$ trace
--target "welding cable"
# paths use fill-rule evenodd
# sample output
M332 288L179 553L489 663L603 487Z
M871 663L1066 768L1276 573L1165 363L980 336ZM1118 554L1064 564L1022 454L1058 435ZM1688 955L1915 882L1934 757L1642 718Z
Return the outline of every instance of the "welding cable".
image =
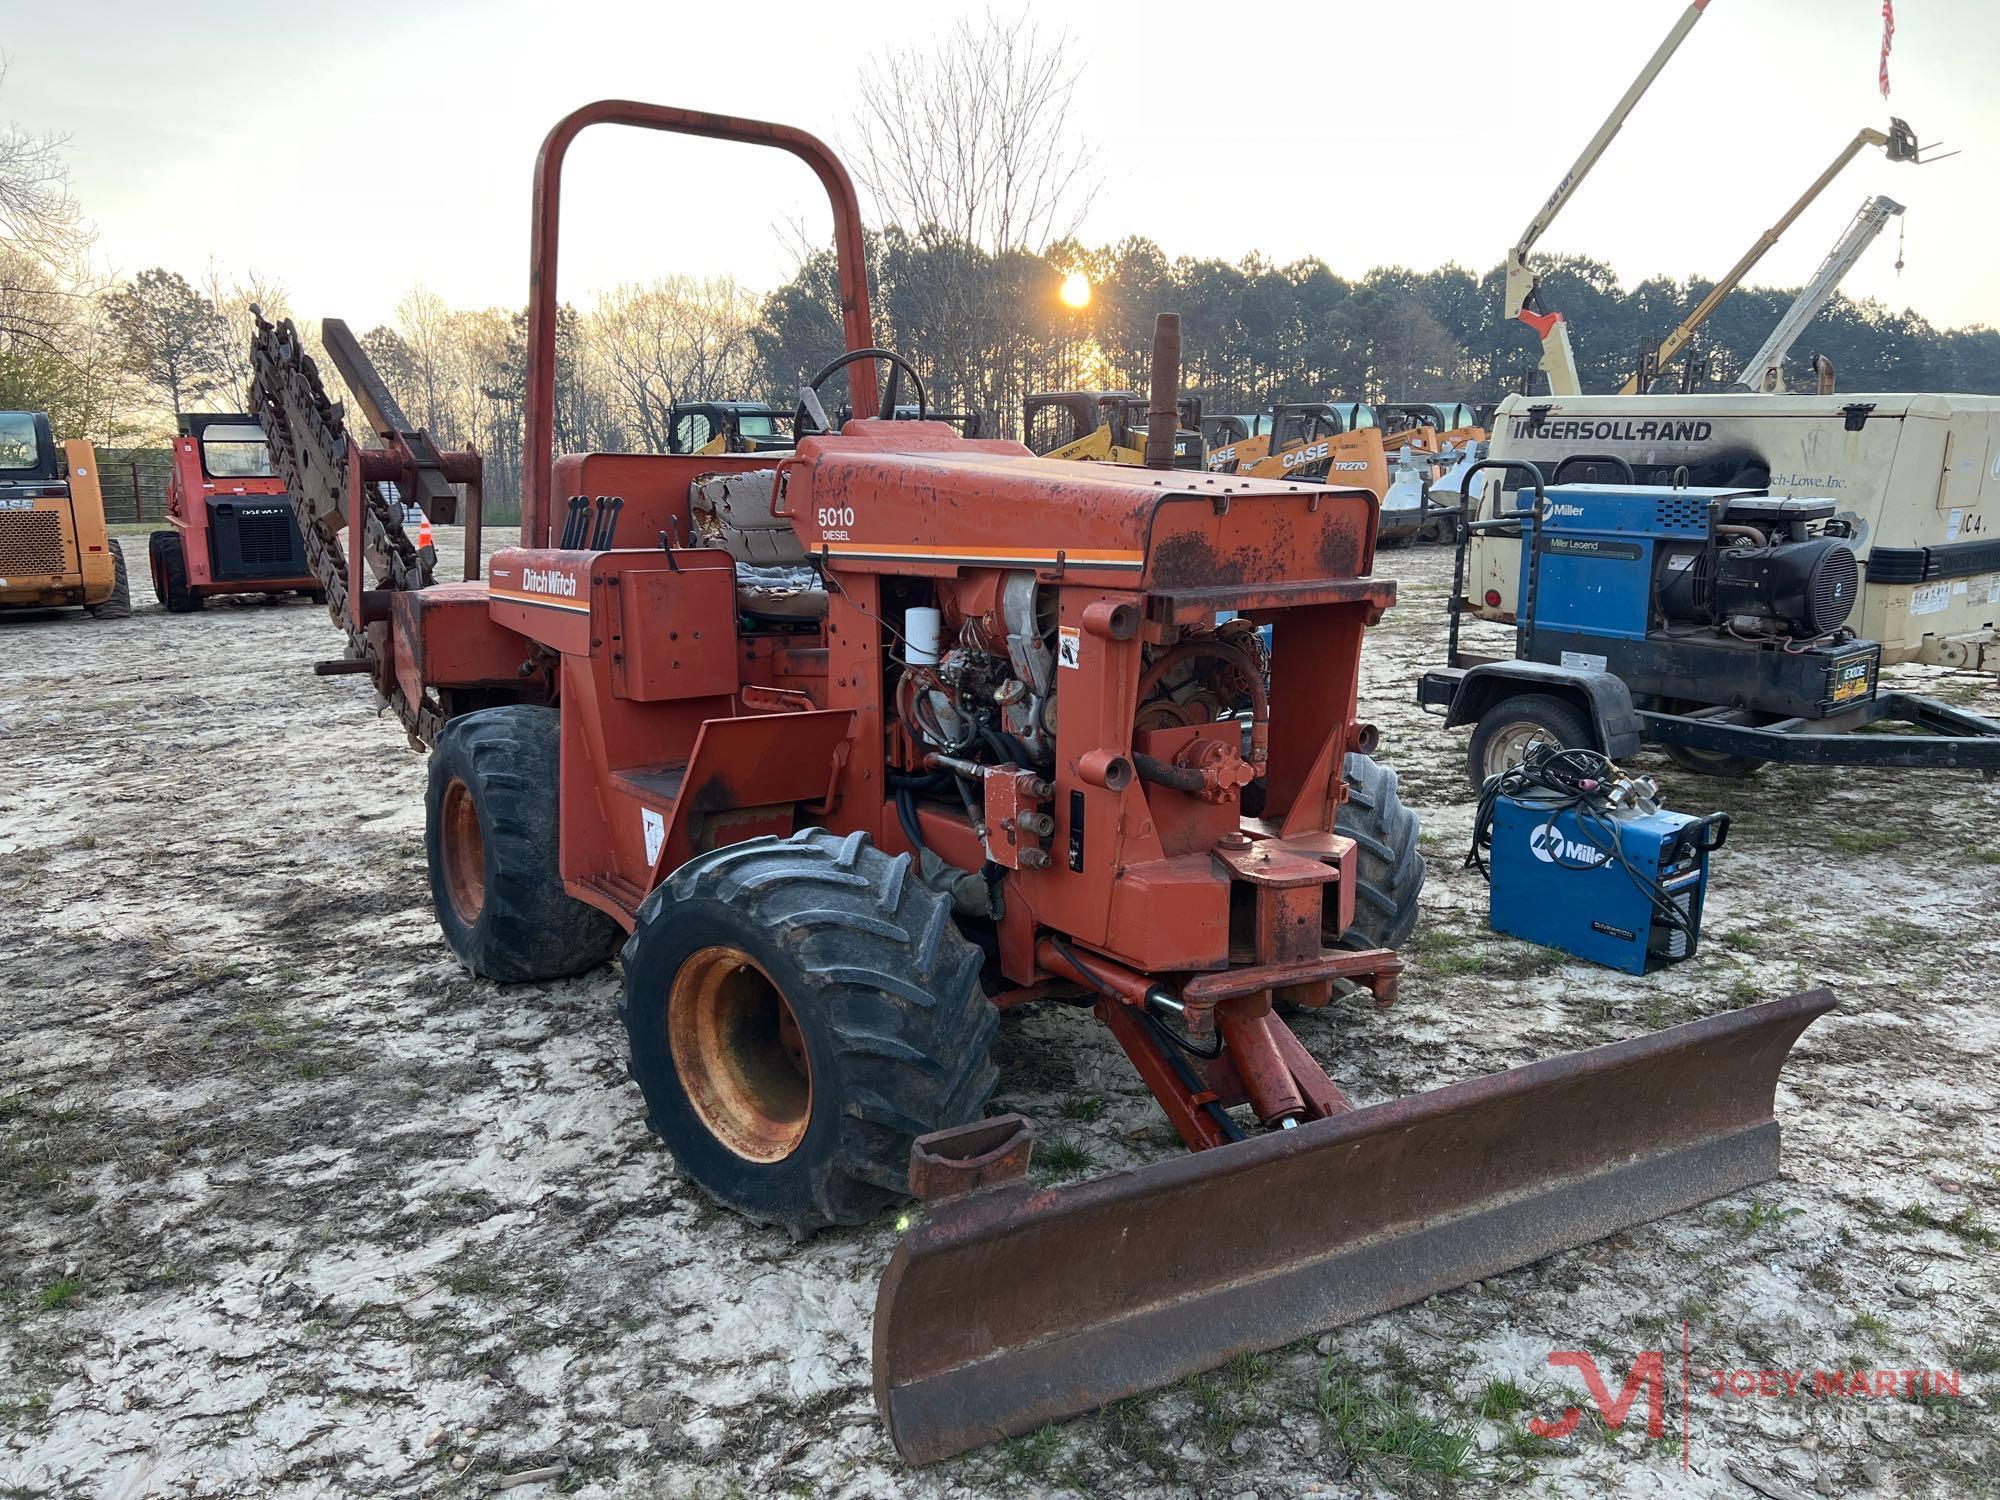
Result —
M1577 808L1578 827L1586 841L1620 866L1639 890L1648 897L1667 925L1692 939L1696 936L1692 923L1665 893L1660 883L1647 872L1641 871L1625 854L1616 822L1594 804ZM1599 830L1608 837L1609 847L1592 837L1592 833Z
M1543 831L1553 833L1561 813L1572 812L1581 841L1620 867L1668 926L1693 939L1693 925L1651 873L1639 869L1625 852L1616 822L1605 810L1605 791L1626 773L1599 752L1577 748L1544 749L1533 745L1523 761L1490 778L1482 788L1465 868L1478 868L1490 883L1491 873L1481 853L1491 848L1493 815L1499 796L1554 792L1554 802L1543 796L1533 799L1550 810ZM1601 862L1572 861L1564 857L1558 840L1545 840L1552 864L1579 873L1598 868Z

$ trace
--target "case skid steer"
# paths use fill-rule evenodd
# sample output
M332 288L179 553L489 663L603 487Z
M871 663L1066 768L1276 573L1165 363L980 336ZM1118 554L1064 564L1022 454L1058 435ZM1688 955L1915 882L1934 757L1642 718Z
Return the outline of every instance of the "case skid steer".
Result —
M808 162L833 201L846 352L814 384L846 368L857 411L895 405L908 362L874 348L858 206L847 171L820 141L785 126L613 100L564 117L541 148L534 195L522 543L494 555L488 579L426 586L375 486L477 477L477 460L414 442L341 324L324 339L383 441L351 438L289 325L260 325L253 351L259 401L307 530L327 545L348 511L364 541L324 578L351 645L330 670L365 672L430 756L427 839L433 897L447 943L476 972L506 982L582 972L620 953L631 1066L648 1118L692 1181L721 1204L803 1238L824 1225L868 1222L912 1193L923 1205L881 1281L873 1331L876 1396L891 1437L908 1460L929 1461L1741 1188L1777 1171L1776 1078L1794 1037L1833 1000L1805 994L1388 1103L1354 1108L1275 1009L1394 1000L1401 963L1386 947L1340 945L1366 900L1371 842L1399 913L1415 902L1415 830L1355 713L1362 642L1395 590L1372 574L1376 499L1361 489L1228 478L1174 468L1068 464L930 422L859 417L782 455L553 454L559 200L565 151L584 128L608 123L775 146ZM999 1010L1037 1001L1074 1006L1107 1028L1194 1154L1070 1187L1030 1186L1028 1121L986 1114ZM766 568L791 566L822 580L818 617L765 614ZM1162 319L1153 406L1171 411L1178 328ZM1337 832L1341 807L1359 802L1365 830Z
M1261 478L1327 481L1368 490L1379 500L1387 493L1389 478L1382 433L1375 425L1372 410L1364 404L1311 402L1275 404L1268 417L1254 422L1262 430L1210 446L1205 464L1212 473Z
M89 441L73 439L57 446L47 413L26 411L0 412L0 610L81 606L96 619L125 618L131 614L129 586L123 553L108 533L94 451Z

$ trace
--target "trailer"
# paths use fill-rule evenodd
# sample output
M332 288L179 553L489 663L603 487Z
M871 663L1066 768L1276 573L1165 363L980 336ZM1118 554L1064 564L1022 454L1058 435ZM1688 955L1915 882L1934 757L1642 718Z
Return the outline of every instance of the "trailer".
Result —
M1536 739L1599 751L1615 760L1654 743L1685 768L1713 775L1745 775L1769 763L2000 770L2000 723L1931 698L1879 688L1882 646L1844 626L1858 595L1859 567L1834 501L1773 497L1767 491L1640 486L1622 459L1594 459L1619 471L1624 483L1548 484L1534 464L1508 459L1485 460L1467 471L1464 494L1482 470L1508 470L1534 498L1525 511L1465 521L1460 530L1449 609L1447 665L1419 678L1416 700L1452 725L1472 724L1467 773L1476 787L1518 761ZM1482 657L1459 648L1469 552L1480 539L1509 538L1522 558L1513 658Z

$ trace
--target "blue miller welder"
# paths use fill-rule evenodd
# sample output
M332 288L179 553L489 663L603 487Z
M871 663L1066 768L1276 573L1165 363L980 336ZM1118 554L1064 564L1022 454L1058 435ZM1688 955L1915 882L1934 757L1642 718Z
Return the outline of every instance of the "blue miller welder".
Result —
M1727 840L1728 814L1697 817L1661 809L1651 780L1626 776L1603 755L1536 740L1519 764L1489 779L1482 792L1467 866L1484 870L1490 883L1491 929L1636 974L1691 957L1698 944L1710 855Z

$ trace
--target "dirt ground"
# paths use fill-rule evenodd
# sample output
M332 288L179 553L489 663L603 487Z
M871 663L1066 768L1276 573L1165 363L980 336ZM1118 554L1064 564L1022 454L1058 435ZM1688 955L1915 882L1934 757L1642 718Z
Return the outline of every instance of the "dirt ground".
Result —
M1431 876L1400 1005L1308 1017L1300 1030L1341 1086L1367 1103L1825 982L1843 1005L1805 1033L1778 1092L1786 1174L1764 1187L927 1471L904 1469L876 1424L868 1381L872 1295L895 1238L891 1220L797 1244L714 1211L648 1135L624 1065L615 967L565 983L498 988L458 971L432 924L422 858L423 765L357 679L311 675L338 640L321 610L296 601L165 616L145 587L144 538L126 538L138 612L117 624L43 615L0 623L0 1488L5 1495L456 1495L513 1485L524 1494L1287 1497L1301 1495L1963 1495L2000 1492L2000 1020L1992 913L2000 894L2000 792L1969 773L1769 772L1745 784L1704 781L1647 756L1672 806L1734 813L1697 960L1638 980L1490 935L1480 877L1459 867L1471 820L1462 735L1420 715L1409 683L1440 654L1449 559L1439 551L1384 554L1404 593L1368 656L1364 706L1425 825ZM1133 1073L1088 1017L1063 1011L1006 1020L996 1103L1042 1121L1047 1178L1084 1177L1176 1149ZM1553 1443L1524 1427L1585 1399L1550 1351L1593 1350L1614 1392L1642 1350L1671 1350L1666 1436L1587 1421ZM1713 1396L1706 1370L1958 1370L1960 1393L1832 1395ZM1957 701L2000 714L2000 691L1972 676L1902 672ZM1683 1321L1696 1371L1684 1470L1678 1373Z

